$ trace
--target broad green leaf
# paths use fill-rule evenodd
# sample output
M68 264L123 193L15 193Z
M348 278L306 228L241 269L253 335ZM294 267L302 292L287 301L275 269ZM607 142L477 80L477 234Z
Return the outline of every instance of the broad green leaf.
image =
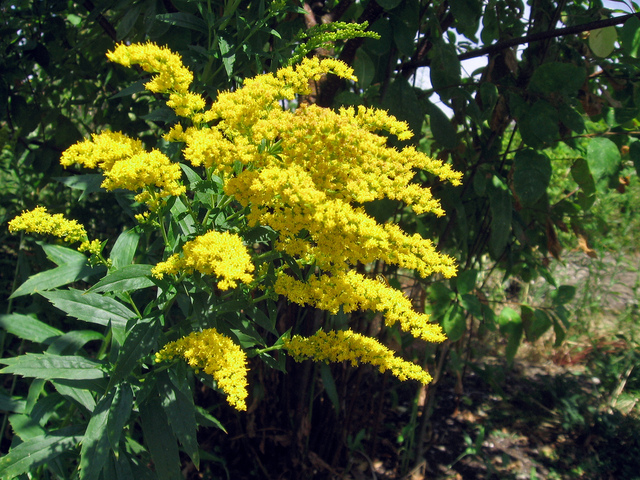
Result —
M179 379L174 375L172 379L166 371L158 377L158 389L161 394L161 403L169 422L175 436L182 445L184 449L198 469L199 463L199 454L197 436L197 425L195 415L195 407L193 399L193 393L189 388L187 382L183 379Z
M177 12L175 13L169 13L156 15L157 21L165 22L171 25L185 28L197 31L201 33L208 34L208 27L206 22L202 19L191 14L183 12Z
M90 288L87 292L123 292L147 288L155 285L153 281L147 277L151 276L152 265L135 264L124 266L114 271L103 278Z
M404 55L410 56L414 53L415 47L414 41L415 37L415 30L410 29L404 21L397 15L390 15L390 22L392 27L394 42L399 52Z
M498 325L507 333L511 327L516 324L521 323L521 318L520 313L509 307L504 307L500 313L497 319Z
M452 303L446 312L442 321L442 326L444 331L451 342L456 342L461 339L465 332L467 327L466 322L466 316L464 310L456 303Z
M455 280L456 291L461 295L467 294L475 289L478 271L475 269L471 269L467 270L464 270L458 273L458 275L451 280Z
M231 47L227 41L222 37L220 36L218 40L219 48L221 54L222 62L228 77L230 80L233 76L233 67L236 58L234 53L231 52Z
M523 332L523 328L522 319L519 313L509 307L505 307L500 314L498 318L498 322L502 331L506 333L508 337L505 352L506 358L508 365L512 364L518 349L521 343Z
M362 49L357 49L353 67L355 75L358 79L358 84L364 91L368 88L374 78L375 70L375 65L367 53Z
M515 191L523 206L532 206L546 191L550 181L552 172L551 162L549 158L542 152L530 149L524 149L517 152L514 159L514 164L515 170L513 176L513 183Z
M589 35L589 47L594 54L599 57L604 58L608 57L613 52L617 38L617 32L615 26L610 26L591 31Z
M157 475L159 480L174 480L181 477L180 468L179 453L177 443L170 426L169 421L162 407L157 393L154 391L148 401L139 407L143 434L144 434L145 443L148 448L154 463Z
M109 417L107 425L107 434L112 450L118 453L120 440L123 430L129 419L133 408L133 392L129 383L123 382L116 387L114 398L109 411Z
M80 454L79 478L88 480L97 479L108 459L109 455L109 441L107 433L107 428L109 416L109 411L114 398L114 391L111 391L100 400L93 412L90 419L82 441L82 446Z
M90 277L104 273L106 270L103 266L92 268L86 264L86 257L82 262L67 264L59 266L47 271L41 272L32 276L17 289L13 293L9 298L14 298L25 295L45 292L85 278Z
M588 210L593 204L596 198L596 190L595 183L590 171L588 162L582 158L576 159L571 168L571 174L575 182L577 183L581 190L579 193L579 200L580 204L584 210Z
M489 241L489 251L494 259L498 259L502 255L510 237L512 218L512 204L509 192L501 186L499 181L494 176L494 184L488 190L491 218L491 229Z
M591 174L596 184L601 180L616 173L619 167L621 160L621 155L615 143L608 139L603 137L595 137L590 140L587 147L587 154L586 159L588 163Z
M339 397L334 379L329 365L323 362L320 362L319 367L323 385L326 392L334 408L336 415L338 415L340 411L340 402Z
M90 390L84 387L84 381L64 380L52 380L51 383L60 395L76 403L85 409L85 413L89 414L95 409L96 403L94 398Z
M132 264L140 238L140 234L133 229L130 229L120 234L113 247L110 254L110 259L112 262L113 269L116 270Z
M77 356L62 356L47 354L28 354L16 357L0 359L0 363L4 364L9 366L2 369L0 373L20 375L26 377L33 377L43 379L100 379L105 377L105 373L102 369L102 363L90 359Z
M640 20L637 16L633 16L626 21L620 31L620 38L623 49L626 54L634 58L638 57L640 50Z
M58 456L75 448L82 438L82 432L85 427L77 426L70 426L47 434L29 439L16 447L11 449L7 454L0 458L0 478L9 479L34 471L38 466L52 461Z
M387 11L389 11L393 9L399 5L402 1L403 0L381 0L377 2L378 4L379 5Z
M554 305L559 306L565 305L569 302L575 297L576 291L576 287L569 285L561 285L555 290L551 292L551 296Z
M104 341L104 335L98 332L91 330L73 330L56 338L47 349L47 353L61 355L74 354L79 350L87 343L91 341Z
M83 292L78 290L71 289L48 292L42 292L41 295L48 299L55 306L69 315L80 320L100 325L106 326L110 324L117 329L124 329L128 320L136 317L136 314L116 300L99 294Z
M26 401L20 397L12 396L7 395L3 393L0 393L0 411L15 413L25 413Z
M448 100L456 89L452 87L458 86L461 80L460 71L460 62L454 45L449 44L439 40L434 46L431 52L430 74L431 82L434 88L443 100Z
M141 9L141 5L136 5L132 4L118 23L116 30L116 36L118 41L120 41L126 37L130 33L134 26L140 14Z
M460 304L468 313L477 318L482 318L484 313L483 306L479 299L476 295L470 294L465 294L460 296Z
M120 352L110 379L109 388L110 389L125 378L157 344L157 339L160 329L160 321L156 318L138 320L128 333Z
M459 143L459 141L456 130L448 117L433 103L429 103L428 107L429 123L430 128L435 140L447 149L454 149Z
M585 128L584 118L573 108L567 104L561 104L558 108L559 119L563 124L566 127L577 133L584 133L586 126Z
M475 34L478 32L479 22L482 12L482 2L475 0L449 0L451 11L456 21L456 29L468 38L472 40L476 41Z
M586 70L583 68L571 63L551 62L546 62L539 66L534 72L531 78L530 85L531 90L535 92L548 94L553 93L558 93L575 96L580 88L582 87L586 78Z
M57 337L63 334L63 332L40 321L35 318L26 315L18 314L8 314L6 315L0 315L0 327L4 329L8 332L22 339L39 343L49 344Z
M53 245L42 242L37 242L39 246L43 249L48 259L58 265L81 263L87 263L87 256L75 249L68 248L61 245Z
M392 82L387 91L382 107L394 115L399 119L407 121L411 130L415 133L422 131L422 126L425 120L425 116L415 90L404 77L399 76Z
M110 100L133 95L133 94L142 92L146 90L144 86L149 80L139 80L134 83L128 87L115 94L110 97Z
M543 310L531 308L523 305L521 308L523 328L528 341L533 342L540 338L553 324L553 323L547 314Z
M524 112L519 120L518 124L523 141L529 146L535 149L544 147L546 144L550 144L557 140L558 134L558 122L559 118L558 111L548 102L544 100L539 100Z
M75 175L68 177L54 177L54 179L64 184L70 188L83 191L79 199L81 200L93 193L100 192L105 192L106 190L101 186L105 179L105 177L101 174L85 174L81 175ZM140 90L144 90L144 87L140 86L140 87L135 93Z

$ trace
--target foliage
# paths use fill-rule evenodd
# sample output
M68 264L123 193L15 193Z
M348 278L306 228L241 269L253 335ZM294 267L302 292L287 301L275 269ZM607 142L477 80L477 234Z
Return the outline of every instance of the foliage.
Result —
M388 137L388 144L400 149L411 145L463 173L463 187L436 182L433 176L416 171L412 182L433 190L447 216L419 216L399 198L377 198L363 207L379 224L398 223L405 232L433 239L439 250L458 260L458 276L449 280L438 276L425 279L390 261L378 261L358 270L375 288L386 284L409 293L418 309L438 319L449 339L439 346L425 346L394 328L377 328L379 318L337 309L333 315L259 298L267 309L234 298L220 314L246 322L249 317L277 338L305 317L309 336L320 327L370 333L428 367L434 379L425 402L418 407L420 390L408 393L386 379L380 388L364 373L342 366L287 364L288 377L257 367L254 417L262 428L287 432L273 441L275 453L286 444L289 470L303 476L313 469L327 473L351 462L354 438L360 438L358 451L375 452L383 416L353 417L358 408L380 413L385 395L405 394L413 399L411 427L401 435L402 464L406 470L421 461L441 378L449 371L461 384L471 358L482 353L486 338L494 338L510 364L523 343L534 342L552 331L558 346L572 332L574 287L557 282L553 266L569 246L591 256L627 243L637 222L633 208L640 162L638 131L638 54L640 22L636 16L613 17L600 1L536 2L527 9L523 1L427 1L195 2L145 0L126 4L56 2L46 10L41 3L3 2L3 75L0 79L0 120L2 128L2 215L5 220L43 203L87 226L88 238L118 239L101 246L111 253L113 269L124 273L97 284L84 296L80 292L105 274L107 266L59 245L43 245L46 259L25 238L7 247L18 252L14 277L2 279L13 293L4 323L7 341L3 356L42 353L57 335L71 336L65 355L81 352L95 360L107 352L80 340L113 331L113 358L124 354L147 361L110 373L118 378L143 375L162 328L143 311L139 329L126 329L132 311L115 305L163 304L178 319L194 308L206 315L210 298L196 295L196 284L179 284L173 300L166 279L152 279L149 266L163 260L162 244L180 257L192 229L211 221L219 229L235 228L251 246L272 240L272 230L238 223L230 204L225 206L222 176L196 176L197 167L183 165L182 174L191 201L209 206L194 214L183 201L158 208L172 218L149 217L147 226L133 229L137 205L125 189L105 197L100 175L65 176L56 160L71 144L98 131L109 130L140 139L145 151L156 149L175 161L180 148L156 135L176 123L179 116L158 93L146 93L138 73L105 64L104 55L117 41L136 42L152 41L176 51L193 74L193 87L208 105L224 90L241 91L242 80L292 64L308 52L338 59L353 67L356 80L321 74L302 97L282 102L286 108L305 103L334 108L381 107L418 134L411 140ZM14 433L26 443L50 442L65 449L79 439L83 431L62 431L60 436L46 437L42 428L62 424L53 412L61 398L73 398L82 414L108 412L134 401L129 390L101 399L89 393L75 399L68 384L16 381L16 398L6 398L15 417ZM165 419L170 405L195 405L197 426L215 425L224 411L202 410L203 397L168 369L155 388L143 389L149 408L137 424L151 436L174 435L185 440L181 446L195 455L192 440L151 422L152 414ZM261 450L251 419L239 435L251 438L240 447L206 452L211 463L226 464L239 450ZM283 267L308 285L319 280L286 255L266 258L267 278ZM49 303L102 326L88 333L49 307ZM269 366L283 368L281 357L259 341L250 347ZM465 77L461 59L487 55L487 66ZM277 158L283 148L277 135L260 144L260 154ZM341 34L352 22L369 26L363 39ZM549 293L542 298L526 294L535 281L547 283ZM223 332L248 344L257 340L253 331ZM171 225L162 241L153 238L154 221ZM135 436L126 436L128 453L143 451ZM103 298L106 316L82 302ZM77 379L87 392L105 380ZM429 68L430 87L416 83L425 66ZM57 267L39 276L30 274L51 260ZM74 189L72 195L56 187L53 177ZM258 461L251 464L265 476L268 468ZM23 293L37 290L44 293L29 300ZM181 335L194 329L188 323L180 324ZM324 141L307 146L312 150L325 149ZM50 290L72 282L74 290ZM155 299L152 284L166 294ZM308 466L311 452L322 460ZM92 363L76 373L95 371ZM499 375L489 381L500 388Z

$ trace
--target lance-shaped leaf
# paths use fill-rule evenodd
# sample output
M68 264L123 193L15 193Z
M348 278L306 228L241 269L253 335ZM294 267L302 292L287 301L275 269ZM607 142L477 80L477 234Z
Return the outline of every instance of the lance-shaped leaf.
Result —
M155 285L153 281L149 278L151 274L152 265L143 265L136 264L125 266L106 276L89 289L88 292L122 292L142 289Z
M0 363L7 365L0 373L20 375L26 377L33 377L43 379L76 379L81 380L100 379L106 376L102 368L102 363L78 356L63 356L46 354L28 354L16 357L6 358L0 359Z
M34 342L48 344L52 342L57 337L63 334L63 332L40 321L30 316L19 314L9 314L7 315L0 315L0 327L4 329L8 332L22 339Z

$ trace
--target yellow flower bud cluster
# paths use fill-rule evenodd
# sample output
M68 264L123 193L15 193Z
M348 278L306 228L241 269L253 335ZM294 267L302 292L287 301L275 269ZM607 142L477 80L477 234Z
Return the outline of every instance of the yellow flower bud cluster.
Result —
M119 132L106 131L100 134L93 134L91 140L87 139L69 147L62 155L61 164L66 167L78 164L88 168L102 168L105 178L101 186L109 191L119 188L135 191L145 190L136 196L136 200L142 203L146 203L151 209L156 209L162 197L182 195L187 190L180 184L181 174L180 166L172 162L166 155L155 149L150 152L145 151L140 141L131 138ZM157 191L147 189L151 186L156 186Z
M246 410L247 384L247 361L245 352L229 338L217 332L215 328L194 332L176 341L166 344L156 355L156 363L178 357L182 357L193 368L197 371L201 370L212 376L217 383L217 387L227 394L227 400L229 404L238 410Z
M157 278L162 278L166 274L176 274L180 272L190 272L197 271L206 275L215 275L219 280L217 286L222 290L237 287L239 281L248 285L253 279L251 273L255 269L250 256L240 237L229 232L211 231L186 243L183 247L182 256L175 254L171 256L165 261L158 264L152 269L152 274Z
M309 358L317 361L334 362L341 362L348 361L354 366L363 363L374 365L383 373L388 370L402 381L409 379L416 380L427 385L433 378L418 365L404 360L394 355L394 352L383 345L373 338L356 333L350 330L345 331L332 331L328 332L320 331L311 336L306 338L296 335L289 339L284 341L284 346L298 362Z
M8 227L10 232L24 231L28 233L34 233L58 237L71 244L80 241L87 240L87 233L84 227L75 220L68 220L61 214L50 214L45 207L39 206L30 211L26 211L9 222Z

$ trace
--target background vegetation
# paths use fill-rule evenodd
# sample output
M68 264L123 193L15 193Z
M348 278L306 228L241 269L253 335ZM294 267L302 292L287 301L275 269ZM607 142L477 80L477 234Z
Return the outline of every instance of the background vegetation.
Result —
M410 123L416 146L465 173L463 188L442 185L417 172L417 181L433 188L448 214L441 219L418 217L394 201L378 201L366 208L381 223L392 218L408 231L436 239L439 249L457 258L461 270L455 280L417 279L411 273L380 264L367 267L410 295L417 308L429 311L444 327L450 340L440 346L426 345L379 326L379 319L360 314L346 318L308 311L327 324L347 324L371 334L427 367L436 380L426 389L341 364L324 370L308 363L286 365L287 373L263 367L254 374L254 404L247 413L233 413L207 387L196 386L200 474L181 445L182 474L188 478L366 478L376 472L379 478L457 478L638 478L638 352L638 235L640 78L639 74L640 22L634 2L612 2L620 11L607 10L599 1L414 0L298 2L199 1L49 1L1 2L0 119L3 314L0 341L3 357L44 352L48 339L22 327L25 315L69 333L79 327L40 295L24 295L17 289L32 275L52 265L31 238L9 236L5 222L24 210L43 203L86 224L94 237L114 238L135 224L129 194L104 195L93 176L74 175L58 166L59 153L81 138L108 128L140 137L149 148L158 145L159 133L175 120L161 99L143 92L141 74L106 62L104 53L118 42L154 41L179 52L196 76L194 89L214 100L218 91L237 88L243 79L282 66L324 23L365 22L382 38L347 40L315 45L309 55L334 56L353 66L359 81L351 84L330 76L319 81L307 101L323 106L358 105L377 106ZM85 426L92 416L61 388L43 380L3 375L0 407L3 411L2 452L72 425ZM68 442L31 465L29 478L73 478L84 428L64 432ZM155 478L147 448L140 443L140 424L133 422L126 434L140 477ZM485 56L488 64L474 72L463 71L460 61ZM77 355L92 358L99 354L89 341L78 348ZM283 303L279 310L285 318L306 313ZM148 264L146 246L142 243L135 262ZM126 478L116 465L103 478ZM417 80L426 66L431 86Z

